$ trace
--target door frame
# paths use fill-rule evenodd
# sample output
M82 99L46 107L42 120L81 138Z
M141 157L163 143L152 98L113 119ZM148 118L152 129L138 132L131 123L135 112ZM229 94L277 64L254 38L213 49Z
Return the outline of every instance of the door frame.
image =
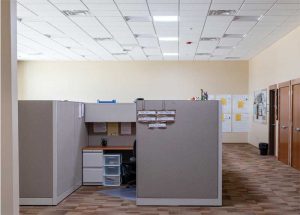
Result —
M292 132L291 127L291 92L291 81L287 81L278 84L278 126L277 130L278 134L278 156L279 154L279 149L280 131L280 111L280 107L279 103L280 99L280 88L287 87L289 87L289 106L288 108L289 112L288 129L289 129L288 134L289 135L288 142L288 165L291 165L291 136ZM279 156L276 158L279 159Z
M290 113L291 128L290 135L291 135L290 142L291 140L290 145L290 164L292 167L292 151L293 135L294 124L293 117L293 110L294 112L293 105L293 86L296 85L300 84L300 78L295 79L291 80L290 92L290 96L291 100L290 105L291 105L290 109L291 115Z
M269 149L268 154L271 155L276 156L277 148L276 140L277 134L276 136L277 130L277 124L276 124L278 117L278 97L277 99L278 93L278 88L277 84L276 84L269 86L269 126ZM272 104L271 99L272 99L271 92L274 92L274 106L270 105ZM272 116L271 111L272 113L274 111L274 121L273 124L271 118ZM273 134L272 136L271 129L273 130ZM273 139L272 145L271 143L271 139Z

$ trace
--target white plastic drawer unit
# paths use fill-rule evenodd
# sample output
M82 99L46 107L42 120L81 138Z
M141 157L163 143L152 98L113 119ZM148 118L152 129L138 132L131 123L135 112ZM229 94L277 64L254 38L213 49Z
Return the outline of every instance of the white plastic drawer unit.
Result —
M86 150L88 151L83 151L83 167L103 167L103 151L99 150Z
M107 186L120 186L121 181L120 180L120 176L104 176L104 185Z
M102 183L103 181L103 168L83 168L83 183Z
M120 155L104 155L104 165L114 165L119 166L121 161L120 159Z
M118 176L120 175L120 166L105 166L104 169L104 174L105 176L109 176L113 175Z

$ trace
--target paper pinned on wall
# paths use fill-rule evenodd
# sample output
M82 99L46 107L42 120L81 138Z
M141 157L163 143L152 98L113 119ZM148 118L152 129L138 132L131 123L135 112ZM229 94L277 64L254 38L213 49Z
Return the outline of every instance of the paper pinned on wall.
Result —
M131 122L122 122L121 124L120 133L123 135L131 135L132 131L131 124Z
M107 129L106 123L94 123L93 125L93 129L94 133L104 133L108 130Z
M232 125L231 114L224 114L223 112L222 117L222 132L230 132L232 131L231 126Z
M208 100L215 100L215 98L216 100L215 95L208 95Z
M235 113L233 118L232 125L232 131L235 132L248 132L248 128L249 116L248 114L240 113Z
M216 95L216 100L220 100L222 107L222 113L231 113L231 95Z
M107 132L108 136L118 136L119 132L119 130L118 123L112 122L114 123L108 123L107 128Z
M247 95L233 95L232 99L233 101L232 100L233 106L233 113L248 113L249 109L249 96Z

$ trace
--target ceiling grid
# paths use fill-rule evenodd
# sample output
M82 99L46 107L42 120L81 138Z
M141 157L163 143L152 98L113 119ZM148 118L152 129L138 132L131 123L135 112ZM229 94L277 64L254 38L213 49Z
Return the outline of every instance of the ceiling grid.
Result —
M18 32L18 60L25 60L109 60L132 61L145 60L245 60L249 59L300 25L300 0L17 0Z

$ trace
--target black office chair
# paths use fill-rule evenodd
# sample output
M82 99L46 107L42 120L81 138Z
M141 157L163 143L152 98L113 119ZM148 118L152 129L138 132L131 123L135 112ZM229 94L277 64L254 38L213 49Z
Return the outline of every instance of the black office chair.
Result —
M136 184L136 141L135 139L133 147L132 156L130 157L128 162L123 162L122 165L122 179L125 184L126 182L126 187L135 186Z

